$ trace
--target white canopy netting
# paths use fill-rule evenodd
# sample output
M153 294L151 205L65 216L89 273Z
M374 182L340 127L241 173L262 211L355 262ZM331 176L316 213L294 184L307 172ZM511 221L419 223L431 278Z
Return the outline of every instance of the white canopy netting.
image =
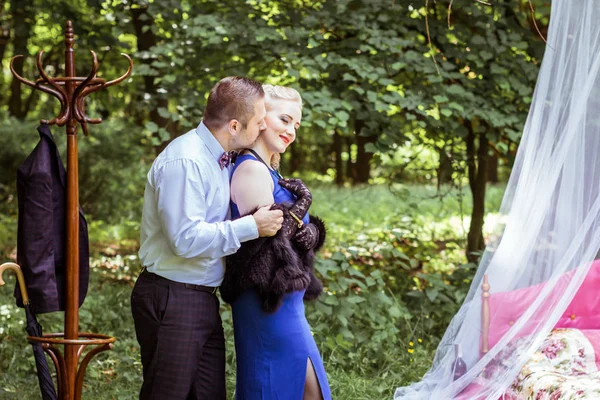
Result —
M523 366L540 346L574 301L581 307L591 309L600 306L599 296L575 296L597 264L593 263L600 246L600 0L553 0L548 41L532 103L516 159L500 210L501 219L494 241L488 244L464 303L450 324L436 352L432 367L418 383L396 389L394 399L498 399L510 392L511 385ZM589 313L583 323L572 314L573 326L585 326L600 329L600 312L595 321L593 313ZM461 345L467 372L456 378L456 344ZM484 277L490 282L490 297L484 287Z

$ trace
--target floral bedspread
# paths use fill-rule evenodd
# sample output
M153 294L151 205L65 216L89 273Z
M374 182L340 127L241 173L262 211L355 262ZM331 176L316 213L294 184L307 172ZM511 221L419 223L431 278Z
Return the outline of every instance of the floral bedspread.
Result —
M513 383L510 392L516 399L539 400L600 399L600 373L595 361L594 348L586 336L579 329L555 329L550 334L539 349L523 367L519 375Z

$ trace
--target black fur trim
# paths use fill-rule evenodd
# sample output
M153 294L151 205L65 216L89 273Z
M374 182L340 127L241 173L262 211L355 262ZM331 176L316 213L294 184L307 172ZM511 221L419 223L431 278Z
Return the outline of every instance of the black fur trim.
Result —
M312 223L317 227L319 234L318 240L316 244L313 249L315 252L319 251L322 247L326 239L326 228L325 224L323 220L316 216L310 215L309 218L310 219L310 223Z
M323 286L313 273L314 255L314 250L304 251L299 249L279 231L275 236L259 238L242 243L241 248L235 253L226 257L226 267L224 279L220 289L223 300L231 304L243 292L250 289L255 289L261 299L262 309L266 312L274 312L279 308L285 293L307 289L303 299L310 300L315 299L322 292ZM324 225L322 221L315 217L319 231L319 242L322 247L325 235ZM275 204L270 208L284 210L284 218L291 218L287 212L288 204Z
M317 278L313 271L311 271L310 276L310 282L307 288L303 298L304 300L309 301L317 299L321 295L323 291L323 285L321 281Z

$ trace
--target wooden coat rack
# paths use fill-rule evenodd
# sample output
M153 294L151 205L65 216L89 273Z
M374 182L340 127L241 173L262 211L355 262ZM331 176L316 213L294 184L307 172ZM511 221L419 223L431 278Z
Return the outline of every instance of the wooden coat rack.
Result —
M56 97L62 103L59 115L51 120L40 120L43 124L66 126L67 140L67 154L66 255L66 303L64 323L64 333L55 333L45 334L41 337L26 337L29 342L39 342L53 361L57 372L58 394L60 400L81 400L83 380L88 363L97 354L111 348L116 339L110 336L94 333L79 332L79 217L78 154L77 130L80 123L85 136L89 135L87 124L98 124L102 122L101 118L92 119L85 116L85 98L92 93L117 84L129 77L133 67L133 62L127 54L122 54L129 62L129 67L126 73L117 79L109 81L96 77L98 62L95 52L91 51L93 62L92 70L87 77L77 77L75 68L74 33L72 22L67 20L65 34L65 77L51 78L45 73L42 62L43 50L37 54L37 66L41 77L34 82L28 80L18 75L13 68L14 61L23 55L14 56L10 62L10 69L16 79L27 85ZM88 346L95 346L88 351L80 362L81 357ZM58 347L63 344L64 358Z

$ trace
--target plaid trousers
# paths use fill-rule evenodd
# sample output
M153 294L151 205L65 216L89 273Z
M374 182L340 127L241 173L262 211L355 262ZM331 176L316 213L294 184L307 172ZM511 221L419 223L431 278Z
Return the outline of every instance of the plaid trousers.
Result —
M137 339L140 345L143 370L143 381L139 400L226 400L225 379L225 343L221 319L219 313L219 300L215 294L190 288L184 284L172 281L144 270L139 277L131 294L131 305Z

